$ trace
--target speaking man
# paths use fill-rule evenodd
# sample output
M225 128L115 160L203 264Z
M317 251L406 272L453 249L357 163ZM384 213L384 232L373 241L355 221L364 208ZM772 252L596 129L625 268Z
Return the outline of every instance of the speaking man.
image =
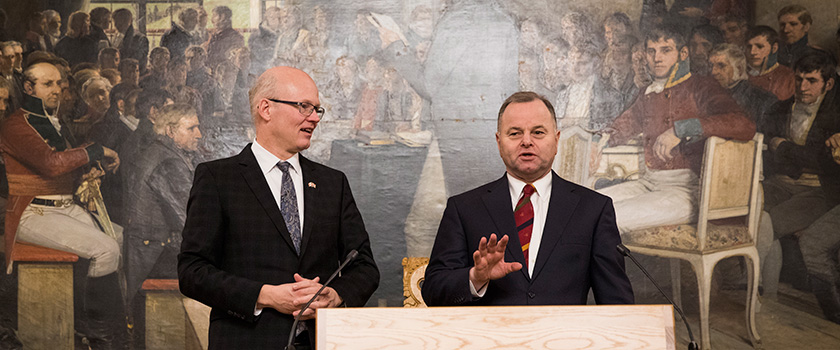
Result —
M424 301L429 305L529 305L586 304L588 292L591 288L598 304L629 304L634 302L633 292L625 271L623 257L616 251L616 245L621 242L615 220L615 214L610 198L562 179L550 170L560 133L557 129L554 108L548 100L534 92L518 92L507 98L499 111L496 139L500 155L506 167L506 174L496 181L450 198L440 224L422 289Z

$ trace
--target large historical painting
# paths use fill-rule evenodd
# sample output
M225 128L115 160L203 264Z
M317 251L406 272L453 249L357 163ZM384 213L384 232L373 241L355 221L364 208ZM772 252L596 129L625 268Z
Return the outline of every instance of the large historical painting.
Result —
M708 193L699 185L700 165L678 173L649 172L647 168L663 169L648 146L663 132L659 126L629 124L626 120L662 107L679 120L679 112L716 114L728 106L760 132L789 138L799 146L808 144L808 123L836 129L840 115L813 110L809 121L788 127L770 119L780 100L795 99L793 63L784 59L798 55L781 32L779 52L772 48L779 28L776 13L789 3L706 0L532 1L472 0L336 1L310 0L42 1L23 3L5 1L0 62L6 94L4 117L27 104L26 78L18 69L35 59L58 65L63 86L55 125L43 124L43 130L62 130L61 135L39 131L51 148L61 150L98 143L120 155L121 167L99 178L109 165L82 177L100 188L101 198L85 206L97 215L97 225L112 221L120 240L123 300L129 304L148 279L172 279L193 169L198 163L234 155L255 138L247 91L265 69L278 65L296 66L310 74L317 83L325 113L304 156L346 173L363 217L383 279L367 306L402 306L402 257L428 257L447 198L501 177L505 172L495 142L498 109L506 97L519 90L535 91L552 102L561 134L553 170L568 181L615 196L619 225L653 216L668 216L684 203L688 210L679 221L660 221L667 229L643 232L622 226L623 238L635 237L639 244L686 250L697 248L696 215ZM823 171L807 167L805 176L781 183L790 198L806 187L827 204L796 223L800 227L780 235L779 219L759 205L739 215L755 234L743 236L709 229L708 243L716 248L741 239L757 246L763 298L803 304L816 316L829 315L830 284L839 281L837 238L822 267L835 275L808 281L811 247L798 241L811 230L823 233L836 219L837 192L819 192ZM659 24L673 27L685 37L686 56L665 81L656 80L645 35ZM810 0L802 4L811 9L810 50L836 56L840 35L835 36L840 6L829 1ZM681 100L681 106L663 107L644 101L691 78L704 81L728 95L723 102L705 106L702 99ZM714 287L741 298L751 264L739 257L718 263ZM666 282L683 269L684 300L689 308L697 308L697 287L690 268L660 258L643 257L656 278ZM9 187L7 207L13 208L27 180L13 170L31 165L36 154L5 154ZM660 206L642 206L644 199L619 200L631 185L643 189L680 187L659 200ZM639 303L665 302L636 267L627 266ZM17 283L4 276L3 319L14 320ZM709 128L697 122L700 132L679 150L701 157ZM748 34L757 25L768 25L775 36L757 35L770 49L761 57ZM740 87L775 70L789 72L744 93ZM716 124L722 135L735 135L748 126ZM747 179L762 167L732 165ZM748 195L758 182L744 181L736 190ZM831 92L823 91L822 106L837 105ZM764 204L785 205L787 198L768 196ZM52 235L61 235L62 227L45 225ZM76 267L76 278L83 278L89 266ZM771 152L780 146L764 139ZM629 140L616 145L611 136Z

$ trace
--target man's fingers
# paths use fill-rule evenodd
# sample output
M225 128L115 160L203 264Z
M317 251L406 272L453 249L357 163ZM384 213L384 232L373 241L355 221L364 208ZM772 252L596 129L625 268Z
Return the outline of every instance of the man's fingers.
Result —
M518 271L521 269L522 269L523 265L521 263L517 262L514 262L507 264L508 269L509 267L508 273Z
M496 250L496 252L504 252L509 241L509 236L505 235L499 240Z

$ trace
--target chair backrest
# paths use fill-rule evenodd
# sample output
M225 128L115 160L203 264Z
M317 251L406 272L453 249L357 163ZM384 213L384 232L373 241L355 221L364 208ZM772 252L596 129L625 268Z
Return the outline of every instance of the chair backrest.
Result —
M759 181L760 175L763 134L757 132L752 140L746 141L725 140L718 137L710 137L706 142L700 181L701 191L697 229L698 248L701 252L706 248L708 221L736 217L746 217L746 223L752 242L756 240L757 230L761 204L759 200Z
M586 182L589 176L589 164L591 149L591 144L592 134L586 131L579 126L573 126L562 130L558 146L557 154L553 163L552 168L559 176L567 180L580 185L587 186Z
M426 307L421 294L421 289L425 274L425 270L429 262L429 257L406 257L402 259L403 271L403 284L405 301L404 299L404 307Z

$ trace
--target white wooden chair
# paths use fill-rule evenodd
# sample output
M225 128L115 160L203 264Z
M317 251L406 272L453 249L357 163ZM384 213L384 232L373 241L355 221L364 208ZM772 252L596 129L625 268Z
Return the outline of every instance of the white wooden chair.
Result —
M586 186L588 181L592 134L588 132L579 126L575 125L562 130L558 144L558 150L552 165L552 169L561 177L571 182L581 185Z
M711 137L706 142L701 177L701 191L697 224L664 226L631 232L624 235L624 244L633 252L647 255L685 260L690 263L696 275L699 291L701 348L710 350L709 305L711 282L714 267L720 260L733 256L745 256L748 267L748 283L746 306L746 327L753 347L760 347L760 338L756 328L755 315L757 303L760 264L756 244L756 240L762 205L759 194L760 184L761 151L763 135L757 132L753 140L745 142L724 140L717 137ZM674 298L679 304L679 260L672 259L671 269Z

